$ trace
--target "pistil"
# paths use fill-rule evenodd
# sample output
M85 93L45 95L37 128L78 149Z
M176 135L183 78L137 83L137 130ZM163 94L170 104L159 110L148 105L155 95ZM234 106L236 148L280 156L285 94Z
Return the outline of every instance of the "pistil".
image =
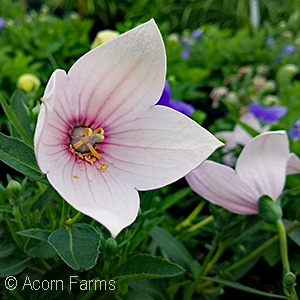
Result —
M74 127L71 133L70 142L70 151L76 155L80 158L85 160L92 164L97 160L101 159L101 154L96 151L97 144L104 140L104 131L100 126L94 130L88 127L84 127L78 126L79 127Z

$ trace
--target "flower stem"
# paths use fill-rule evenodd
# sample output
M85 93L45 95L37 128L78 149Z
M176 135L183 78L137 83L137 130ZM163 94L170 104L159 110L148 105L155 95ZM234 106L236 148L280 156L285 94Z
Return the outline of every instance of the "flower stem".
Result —
M70 207L68 203L64 200L62 198L62 210L61 214L60 223L61 224L63 225L66 219L69 218L70 211Z
M80 221L83 216L84 216L81 212L77 212L77 214L72 218L70 218L64 221L64 224L67 225L72 225Z
M281 257L283 268L283 279L284 291L288 298L289 299L294 300L298 300L296 292L294 288L295 284L295 277L293 273L291 273L290 268L288 256L288 250L287 243L286 230L283 223L281 219L276 220L276 224L278 231L280 245L280 249Z
M191 225L192 221L197 217L205 205L206 203L205 201L201 201L197 206L191 213L187 218L177 225L175 229L178 230L182 229L183 227L187 227Z
M272 245L279 240L279 233L271 238L263 244L257 248L248 255L242 259L238 261L223 271L228 272L229 272L239 267L248 262L252 259L259 255L268 248ZM296 221L295 221L291 223L289 227L286 228L286 233L288 233L292 231L296 228L300 226L300 222Z
M14 217L18 222L19 230L21 231L25 230L20 214L20 211L19 206L13 206L13 213Z
M276 223L279 235L280 247L281 256L283 267L285 272L290 272L289 260L288 259L287 241L285 228L281 219L278 219Z
M214 217L211 215L207 217L198 223L190 227L187 231L189 232L193 232L200 229L202 227L214 221Z
M225 274L230 272L240 267L248 262L260 254L279 240L279 233L271 238L263 244L257 248L248 255L242 259L238 261L223 271ZM287 234L294 230L295 229L300 226L300 222L295 220L285 229L285 233ZM211 281L207 281L200 286L198 287L202 290L205 288L210 286L210 285L214 283ZM295 289L292 289L292 295L293 297L289 299L297 299L297 295L296 294Z

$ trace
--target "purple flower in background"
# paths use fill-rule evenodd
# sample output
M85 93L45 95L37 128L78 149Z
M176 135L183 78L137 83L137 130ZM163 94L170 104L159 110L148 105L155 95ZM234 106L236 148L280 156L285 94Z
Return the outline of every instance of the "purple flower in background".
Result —
M168 82L166 82L165 85L163 92L157 104L160 105L169 107L174 109L188 116L192 115L195 111L195 108L191 105L182 101L178 100L171 99L171 90L170 86Z
M190 34L190 37L186 38L185 36L182 41L183 49L181 53L182 58L186 59L189 58L191 50L191 46L194 41L202 37L203 33L203 31L199 28L195 30Z
M191 40L195 40L202 37L203 33L203 32L202 30L198 28L198 29L195 30L191 33L190 38Z
M264 107L257 103L251 103L248 109L257 119L261 119L263 122L268 123L272 123L279 120L281 118L287 113L287 108L282 106L278 106Z
M5 27L5 22L3 18L1 16L0 19L0 30L4 29Z
M273 37L268 37L266 41L266 45L269 46L273 46L275 42Z
M300 139L300 119L298 119L294 125L290 130L289 132L289 136L294 140Z
M281 54L286 55L290 55L294 54L296 50L294 46L292 45L288 45L286 46L281 50Z

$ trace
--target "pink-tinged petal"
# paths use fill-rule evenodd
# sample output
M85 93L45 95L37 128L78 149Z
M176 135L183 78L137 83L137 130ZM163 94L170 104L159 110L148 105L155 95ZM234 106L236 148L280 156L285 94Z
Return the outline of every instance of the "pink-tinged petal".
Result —
M236 173L233 169L227 166L210 161L204 161L201 165L186 176L186 179L191 188L198 194L207 200L224 208L232 212L240 214L254 214L258 212L256 204L257 200L248 186Z
M288 140L285 131L277 131L273 132L268 132L260 134L251 140L243 149L236 163L236 171L239 176L248 186L252 188L252 191L258 198L263 195L267 195L276 200L282 191L285 183L286 172L286 168L289 152Z
M68 79L64 70L56 70L52 74L45 90L44 96L41 98L42 103L37 122L34 139L35 153L39 167L43 173L47 173L54 167L49 162L49 155L52 156L52 147L56 148L56 152L62 151L62 147L68 148L71 129L74 124L71 118L72 116L72 106L70 109L68 114L68 109L63 107L65 102L69 100L64 87Z
M113 237L117 236L120 231L134 221L137 215L139 207L139 196L137 191L132 187L128 183L124 178L119 178L116 174L112 174L108 168L105 172L99 171L96 166L85 163L78 164L74 157L65 153L53 154L51 163L55 165L55 172L48 172L47 177L50 182L64 199L77 210L93 218L98 221L107 228L108 228Z
M123 118L131 118L153 105L158 101L163 90L165 82L166 66L166 58L164 45L159 31L154 21L151 20L90 51L82 57L73 65L68 74L69 79L68 88L72 94L71 98L76 108L76 114L86 116L85 124L97 123L97 125L107 129L111 124L116 125L123 122Z
M107 132L107 137L103 143L102 149L103 153L103 159L109 163L108 168L113 169L115 173L129 180L138 190L142 190L158 188L175 181L184 176L190 171L196 167L206 159L214 150L222 145L211 133L201 127L195 122L182 114L172 109L162 106L154 106L146 112L142 113L134 120L128 121L120 126L112 129Z
M295 153L290 153L289 156L288 163L287 161L286 174L288 175L299 174L300 172L300 161L299 157L294 154Z

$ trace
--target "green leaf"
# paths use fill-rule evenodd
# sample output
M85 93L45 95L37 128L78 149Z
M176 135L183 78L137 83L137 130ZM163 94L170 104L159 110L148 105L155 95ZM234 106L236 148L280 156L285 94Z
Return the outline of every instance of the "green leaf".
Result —
M193 271L195 266L196 262L193 258L189 252L181 242L163 229L157 226L150 232L151 237L156 243L163 251L170 260L175 262L179 264L186 269L189 269Z
M51 231L38 228L34 228L36 229L29 229L22 231L17 232L17 234L24 236L29 237L43 241L47 241L49 236L51 233Z
M48 239L48 241L53 247L61 258L65 261L65 263L75 270L87 270L92 268L96 263L99 253L99 246L101 238L100 233L95 230L94 227L84 223L78 223L67 229L62 228L52 232Z
M33 149L33 143L32 138L29 137L26 131L20 121L18 117L14 112L12 108L8 104L6 100L0 95L0 102L4 111L5 114L9 120L11 124L24 140L30 147L31 148Z
M151 220L144 225L141 229L139 229L130 242L130 248L132 252L140 243L142 243L149 234L150 231L161 222L164 218L164 216L163 216Z
M26 255L22 253L16 254L15 252L15 254L5 258L1 258L0 261L0 278L18 274L19 273L24 270L27 266L29 266L31 262L30 263L31 258Z
M174 205L183 199L189 194L191 193L191 189L188 187L181 189L174 193L169 195L164 199L163 203L164 203L162 207L159 208L159 212L162 212L166 210L170 207Z
M28 137L29 137L31 141L33 140L34 132L32 128L30 123L29 112L28 108L26 105L27 98L25 94L22 90L18 89L14 93L11 100L11 107L13 111L14 112L26 133Z
M14 252L15 252L16 248L15 244L6 240L7 239L1 239L0 244L0 258L4 258L10 255Z
M36 229L32 229L26 230L20 232L16 232L20 235L30 237L27 242L26 242L24 250L27 255L34 257L45 258L49 258L54 256L57 254L55 250L53 248L48 242L48 238L51 233L51 231L44 230L37 228Z
M16 170L32 179L48 184L48 182L44 176L39 169L35 157L34 152L27 144L20 140L16 138L7 136L1 133L0 134L0 159L5 163Z
M273 294L268 293L260 291L256 289L248 287L239 283L226 280L217 278L209 277L202 277L203 279L221 284L235 289L243 291L249 293L251 293L259 295L273 298L286 299L286 296Z
M120 282L126 281L146 279L157 278L163 278L177 276L183 273L184 269L178 265L160 257L152 256L148 254L137 254L124 262L115 272L113 275Z

